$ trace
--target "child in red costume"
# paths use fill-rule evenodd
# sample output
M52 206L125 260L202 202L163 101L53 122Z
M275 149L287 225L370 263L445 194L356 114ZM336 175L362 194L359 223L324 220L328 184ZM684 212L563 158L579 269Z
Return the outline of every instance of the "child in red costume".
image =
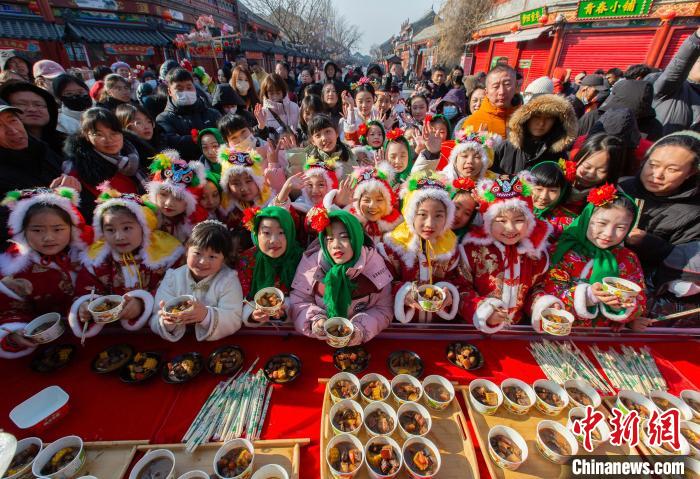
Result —
M35 348L26 348L16 341L13 335L7 336L9 331L21 331L28 322L42 314L56 312L63 316L68 312L74 293L75 275L79 267L79 255L91 240L91 233L77 209L79 196L75 190L64 187L53 190L44 188L9 192L2 203L11 209L7 226L12 238L12 244L7 251L0 256L0 306L3 328L0 332L0 358L20 357L30 353Z
M168 233L184 243L191 234L193 227L200 222L208 219L208 212L199 204L206 173L203 164L196 161L186 162L180 159L179 153L174 150L165 150L154 157L150 167L152 174L151 181L148 185L149 201L158 207L159 229Z
M644 275L636 254L624 246L624 240L632 227L637 213L635 203L609 183L602 187L592 190L587 199L588 203L581 214L563 233L557 243L557 247L552 256L552 265L543 282L536 287L533 295L532 322L534 330L541 332L541 312L548 307L564 308L575 315L575 326L591 326L610 325L617 329L628 323L636 330L644 330L648 324L646 320L638 317L643 315L646 305ZM601 281L606 277L620 277L630 281L641 287L641 293L629 300L619 298L604 289Z
M549 224L536 218L533 213L530 195L532 178L527 172L511 177L504 175L493 180L483 179L477 185L477 193L483 218L483 226L474 228L466 235L464 245L460 247L462 257L461 270L469 286L462 291L461 314L466 321L472 320L477 329L487 333L495 333L510 324L519 322L526 304L530 290L545 273L548 267L547 240L552 228Z
M116 294L124 296L124 305L119 318L123 327L128 330L138 330L147 324L153 312L154 304L154 295L166 271L177 264L182 258L184 249L181 243L171 235L157 229L156 207L131 194L122 195L114 190L108 190L99 197L100 202L95 210L93 221L95 240L81 256L82 267L76 281L76 299L69 312L69 325L76 336L81 337L84 322L90 321L85 337L97 336L104 325L92 323L87 306L93 291L96 296Z

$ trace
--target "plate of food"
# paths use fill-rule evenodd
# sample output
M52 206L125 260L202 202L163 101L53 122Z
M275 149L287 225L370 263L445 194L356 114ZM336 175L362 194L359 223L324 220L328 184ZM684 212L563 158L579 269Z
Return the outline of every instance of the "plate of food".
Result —
M61 317L59 313L47 313L36 318L27 324L24 329L23 334L24 338L35 345L48 343L57 339L63 334L65 327L61 321Z
M212 352L207 361L207 369L210 373L220 375L229 375L233 374L239 370L243 364L245 356L242 349L238 346L223 346Z
M446 294L442 288L429 284L425 284L418 286L414 285L414 293L415 299L419 306L426 312L439 312L446 299Z
M186 311L192 307L195 300L194 296L190 295L182 295L172 299L165 304L163 308L164 311L172 315L177 315L182 313Z
M633 282L622 278L614 277L606 277L602 279L603 290L611 293L623 301L628 301L640 294L641 290L640 286Z
M324 326L324 330L327 337L327 343L334 348L341 348L347 346L351 339L354 331L354 326L351 321L345 318L337 317L333 317L325 321Z
M202 357L198 352L189 352L178 356L165 363L161 371L162 379L169 384L178 384L186 382L194 378L201 372L203 364Z
M3 477L9 479L19 479L23 477L27 477L27 473L31 473L31 467L36 457L43 448L43 444L40 438L34 437L29 437L18 441L15 453L11 460L8 468Z
M125 382L130 383L135 383L144 381L152 377L159 372L162 363L162 359L160 354L153 352L140 352L135 354L131 361L122 368L120 374L120 379Z
M543 330L549 334L556 336L566 336L570 334L575 318L571 313L562 309L550 308L545 308L541 314L541 325Z
M64 367L72 360L77 348L75 345L65 344L55 345L43 349L36 354L33 359L30 366L32 370L42 373L49 373L55 371Z
M452 364L460 368L467 370L474 370L483 366L484 362L483 356L477 347L469 343L453 342L447 346L446 353L448 361Z
M387 366L389 370L393 375L408 374L417 378L423 374L424 368L424 363L417 353L406 350L399 350L390 354L387 360Z
M365 370L368 366L371 356L364 346L358 345L338 349L334 352L333 359L334 366L339 370L343 372L359 373Z
M94 359L91 366L93 371L99 374L110 373L115 371L121 368L132 359L134 352L134 348L127 344L120 344L111 346L99 353Z
M284 384L293 381L301 374L302 362L295 354L287 353L272 356L266 363L263 369L265 375L269 381L278 384Z
M124 297L117 295L108 295L96 299L89 303L87 307L95 323L104 324L117 321L124 305Z

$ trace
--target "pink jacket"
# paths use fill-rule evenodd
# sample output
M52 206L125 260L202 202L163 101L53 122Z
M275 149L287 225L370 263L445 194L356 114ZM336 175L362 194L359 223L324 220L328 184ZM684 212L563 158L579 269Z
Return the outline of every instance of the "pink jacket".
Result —
M361 256L353 267L348 270L350 277L359 283L347 314L353 323L357 332L350 344L354 345L370 340L389 325L393 316L393 300L390 286L393 278L382 257L374 248L363 247ZM291 300L291 313L296 330L307 336L325 339L312 333L312 325L316 320L327 317L323 296L323 279L330 265L323 259L319 243L316 239L303 255L292 283Z

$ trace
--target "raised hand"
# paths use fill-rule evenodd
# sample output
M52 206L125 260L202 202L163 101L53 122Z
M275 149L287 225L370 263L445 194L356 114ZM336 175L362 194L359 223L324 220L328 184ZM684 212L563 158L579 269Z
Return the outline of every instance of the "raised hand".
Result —
M423 137L426 147L431 153L436 154L440 152L442 141L439 135L432 130L428 126L424 130Z
M338 191L335 198L335 203L341 207L344 207L352 203L353 195L353 179L349 176L340 182L339 186Z
M260 129L264 129L266 125L266 115L262 104L260 103L259 103L255 105L254 110L254 115L257 121L259 130Z

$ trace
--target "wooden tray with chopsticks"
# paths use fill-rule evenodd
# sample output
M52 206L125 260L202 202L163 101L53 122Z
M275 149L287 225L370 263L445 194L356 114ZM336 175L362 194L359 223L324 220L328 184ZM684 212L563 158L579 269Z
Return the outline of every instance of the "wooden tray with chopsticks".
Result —
M300 479L300 447L310 443L310 438L259 440L253 442L255 447L254 472L264 465L271 464L277 464L285 468L291 479ZM168 449L175 455L175 478L189 471L196 470L201 470L209 474L214 474L213 462L215 455L223 443L218 441L217 443L206 443L201 445L191 454L185 450L186 445L181 443L173 444L157 444L138 446L138 451L144 453L156 449Z
M149 441L144 440L140 441L110 441L84 442L84 447L86 454L86 462L81 471L80 475L91 475L103 479L121 479L125 474L136 453L138 447L147 445Z
M425 436L432 441L440 450L442 465L435 479L480 479L476 455L470 435L466 418L456 396L449 407L443 411L437 411L426 407L431 414L432 430ZM320 463L321 479L331 479L332 475L327 464L325 453L327 444L334 434L330 424L329 413L333 404L327 386L324 397L321 421L320 452ZM370 477L365 464L356 475L354 479L366 479ZM364 426L357 437L364 445L369 438ZM405 440L396 432L391 436L401 447ZM405 465L396 477L401 479L409 477ZM466 386L455 385L456 395ZM319 378L319 383L327 384L328 378ZM388 401L389 405L396 409L394 402Z
M570 407L565 408L558 416L548 416L543 414L533 405L527 415L520 416L512 414L501 405L494 416L483 415L475 410L471 404L469 396L469 390L465 387L461 391L477 436L481 451L492 478L499 479L565 478L571 476L571 467L567 465L559 465L549 461L538 451L535 441L536 437L536 429L539 422L546 419L555 421L566 426ZM489 454L488 435L490 429L497 425L505 425L520 433L527 444L528 454L526 461L515 471L506 470L499 467L494 463ZM627 446L617 447L607 442L600 445L591 453L587 452L583 447L579 447L578 457L594 456L639 456L639 452L634 448ZM610 414L602 404L598 409L608 418Z

